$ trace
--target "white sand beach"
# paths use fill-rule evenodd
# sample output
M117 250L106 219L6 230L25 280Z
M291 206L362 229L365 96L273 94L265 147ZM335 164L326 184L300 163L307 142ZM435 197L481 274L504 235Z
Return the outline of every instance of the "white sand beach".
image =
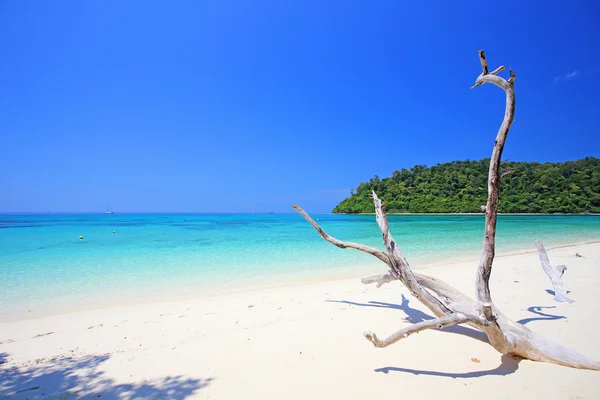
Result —
M480 396L496 399L534 398L555 399L597 399L600 388L600 373L500 356L488 343L484 335L468 327L455 327L442 331L424 331L384 349L376 349L361 334L368 329L382 337L432 315L397 282L378 288L361 284L358 276L354 279L295 285L153 304L131 305L0 323L0 397L31 398L97 398L326 399L473 398ZM530 253L496 257L492 276L492 296L497 306L508 316L553 340L571 347L593 359L600 360L600 324L594 313L600 281L600 243L548 249L551 263L567 265L564 281L574 300L573 304L557 303L547 291L551 285L541 266L533 247ZM470 296L474 292L475 261L429 267L425 273L441 278ZM373 274L386 272L383 264Z

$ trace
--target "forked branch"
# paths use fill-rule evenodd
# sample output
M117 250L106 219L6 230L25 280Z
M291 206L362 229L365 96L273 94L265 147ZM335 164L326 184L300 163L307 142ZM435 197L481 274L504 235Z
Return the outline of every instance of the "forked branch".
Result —
M301 207L294 203L292 207L302 215L319 233L325 240L331 243L340 248L350 248L371 254L390 266L392 265L387 254L377 248L351 242L345 242L337 239L329 235L306 213Z
M565 287L562 281L562 276L567 266L561 265L554 268L550 264L548 256L544 247L540 240L535 242L537 248L541 263L544 270L550 279L552 283L554 291L554 301L571 303L574 301L569 298L567 289Z
M383 209L383 204L376 194L373 190L372 194L376 212L376 220L382 233L383 241L388 253L389 258L391 262L392 269L407 288L408 288L412 295L418 299L434 313L438 317L449 314L450 310L438 299L420 285L414 275L407 261L394 240L390 231L387 216Z
M513 121L515 104L514 87L515 73L510 70L510 78L506 80L497 75L505 67L500 67L489 73L484 52L479 51L482 73L477 79L475 86L491 82L506 92L506 108L503 122L497 135L490 163L488 178L488 200L485 207L486 217L483 251L478 267L476 280L477 290L476 302L439 279L429 276L412 272L408 262L398 247L389 229L388 221L382 203L374 191L373 196L377 222L381 231L386 252L360 244L341 241L329 235L303 210L295 204L293 206L319 233L325 240L341 248L351 248L371 254L385 263L390 271L386 274L363 278L362 283L376 283L378 287L394 280L400 280L412 294L435 314L437 319L421 322L402 329L382 341L374 333L368 332L364 336L377 347L386 347L414 333L427 329L442 328L457 324L466 323L484 332L487 336L491 345L502 354L511 354L537 361L543 361L576 368L600 370L600 363L590 360L575 351L549 341L531 331L526 327L507 318L498 310L494 308L489 289L489 280L495 253L495 236L498 204L499 164L507 134ZM549 268L551 280L555 274L559 279L562 270L551 269L545 250L539 252L544 269ZM564 286L555 286L555 293L563 293Z

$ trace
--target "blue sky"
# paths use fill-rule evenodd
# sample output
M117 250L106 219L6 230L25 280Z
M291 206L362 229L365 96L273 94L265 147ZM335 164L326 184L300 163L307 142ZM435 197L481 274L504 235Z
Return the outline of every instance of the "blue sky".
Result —
M6 1L0 2L0 194L0 211L103 211L108 205L116 211L225 212L229 211L290 212L293 201L312 212L329 211L354 188L375 175L389 177L394 170L424 164L488 157L504 111L504 94L492 85L469 90L480 71L477 49L485 49L491 68L511 64L516 72L517 111L503 157L515 161L562 161L600 155L600 1L529 1L485 3L478 1L224 1Z

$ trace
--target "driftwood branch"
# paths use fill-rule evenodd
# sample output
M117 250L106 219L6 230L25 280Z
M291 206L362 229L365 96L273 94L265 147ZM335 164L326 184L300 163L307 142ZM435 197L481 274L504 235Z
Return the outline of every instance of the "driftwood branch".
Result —
M502 354L511 354L532 360L553 363L575 368L600 370L600 363L591 360L573 350L552 342L533 332L523 325L510 320L494 307L489 287L489 283L495 252L495 239L498 202L498 188L500 180L499 165L507 135L513 120L515 107L514 84L516 74L510 69L510 78L506 80L498 75L505 67L499 67L490 74L484 52L479 52L482 72L477 79L474 87L491 82L506 92L506 108L503 122L498 132L491 157L488 178L488 198L486 206L481 208L486 212L486 219L483 244L483 251L478 265L476 279L476 302L439 279L412 271L408 262L400 250L392 236L382 202L373 191L373 197L376 213L376 220L381 232L386 251L356 243L344 242L330 236L303 210L295 204L293 206L319 233L325 240L341 248L351 248L371 254L386 264L389 269L387 274L363 278L362 282L367 284L376 283L378 287L394 280L400 280L412 294L435 314L437 319L412 325L393 334L382 341L373 332L366 333L365 337L377 347L385 347L424 329L441 328L461 323L465 323L485 333L493 347ZM544 268L549 267L553 273L548 275L560 278L564 269L551 269L545 250L540 255ZM555 293L563 292L555 287Z
M505 70L505 67L503 66L501 66L495 69L495 70L491 72L492 75L496 75L501 72Z
M387 283L389 283L395 280L399 280L400 279L391 272L389 272L389 273L362 278L361 281L364 284L369 284L376 283L376 287L378 288L382 286Z
M505 176L510 175L516 172L516 170L512 169L511 169L503 171L500 175L500 179L504 178Z
M487 75L488 73L488 68L487 61L485 55L484 50L479 50L478 52L482 69L482 75Z
M477 78L475 87L486 83L492 83L504 90L506 94L506 106L504 118L496 138L490 161L488 177L488 199L485 209L486 217L483 250L478 267L476 281L476 295L479 309L488 321L492 321L494 317L492 307L492 302L489 284L493 261L495 256L495 239L500 178L499 167L501 158L508 132L514 119L515 105L514 82L509 82L493 73L489 75L484 50L479 50L479 56L483 71L481 75ZM493 72L499 72L505 68L500 67Z
M383 340L380 340L375 333L369 332L364 333L365 338L374 344L375 347L383 348L395 343L402 339L406 338L412 334L417 333L423 330L432 329L440 329L466 322L470 319L464 315L456 314L452 314L431 320L428 320L413 324L406 328L394 333Z
M554 301L571 303L574 301L569 298L567 289L565 287L562 281L562 276L567 266L561 265L554 268L550 264L548 255L543 245L539 240L535 242L537 248L541 263L544 270L550 279L552 283L555 295L554 296Z
M325 240L331 243L340 248L349 248L365 252L372 255L376 257L385 263L391 266L390 260L387 254L377 248L351 242L345 242L337 239L329 235L299 206L293 203L292 207L302 215L319 233Z
M441 302L429 292L424 289L417 281L407 261L394 240L389 229L387 217L383 209L383 204L374 191L372 192L376 213L376 220L381 230L384 244L388 252L389 258L391 262L392 271L394 271L402 282L409 290L413 296L421 301L426 306L437 316L442 316L451 312Z

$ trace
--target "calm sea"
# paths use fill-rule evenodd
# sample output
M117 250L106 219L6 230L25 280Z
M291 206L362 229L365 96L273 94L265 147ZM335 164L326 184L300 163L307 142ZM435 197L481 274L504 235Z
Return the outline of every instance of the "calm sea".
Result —
M126 301L148 301L154 299L170 299L287 282L301 282L332 276L353 276L365 272L384 272L383 264L370 256L351 250L343 250L326 243L309 224L296 214L253 215L249 214L5 214L0 216L0 320L38 316L50 313L111 305ZM484 215L403 215L389 217L392 232L413 267L434 262L479 257L484 223ZM600 240L600 216L518 216L502 215L498 220L497 253L534 249L534 240L539 239L548 247L580 242ZM372 214L359 216L322 214L313 216L328 233L341 239L381 247L381 237Z

